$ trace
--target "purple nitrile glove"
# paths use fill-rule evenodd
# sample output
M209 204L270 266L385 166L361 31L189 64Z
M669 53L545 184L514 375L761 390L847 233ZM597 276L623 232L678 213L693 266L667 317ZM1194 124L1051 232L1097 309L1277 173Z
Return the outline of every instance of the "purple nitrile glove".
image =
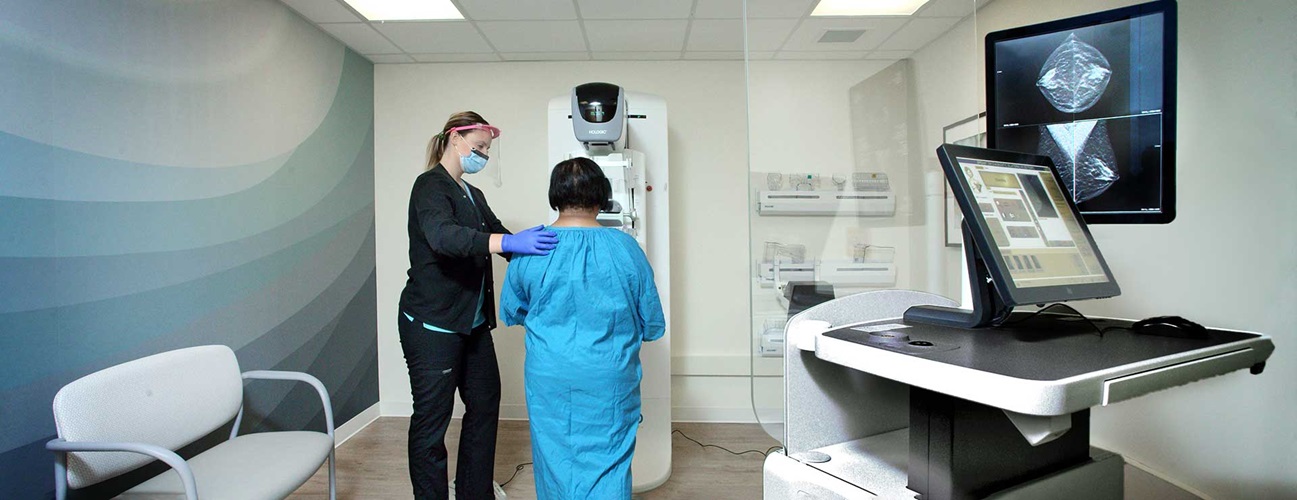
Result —
M556 247L558 241L556 233L544 230L544 225L539 225L512 235L503 235L501 245L503 252L521 255L546 255Z

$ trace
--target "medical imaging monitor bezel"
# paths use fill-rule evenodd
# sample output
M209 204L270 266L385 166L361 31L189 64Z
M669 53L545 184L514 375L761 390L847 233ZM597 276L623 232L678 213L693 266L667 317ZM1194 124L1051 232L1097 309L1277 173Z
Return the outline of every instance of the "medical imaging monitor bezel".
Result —
M1081 211L1088 224L1111 224L1170 223L1175 217L1176 194L1175 190L1176 98L1176 44L1176 2L1172 0L1159 0L1142 4L1076 17L989 33L985 41L987 147L998 149L1008 149L999 134L1007 129L999 126L997 95L998 90L996 49L1001 43L1046 36L1053 36L1063 32L1106 25L1151 16L1162 16L1161 66L1162 90L1160 137L1160 182L1150 180L1159 191L1158 211L1154 211L1149 207L1132 207L1128 210ZM1118 153L1119 165L1131 165L1140 155L1132 152L1124 155ZM1138 89L1131 89L1128 94L1136 94ZM1105 122L1111 118L1099 118ZM1128 153L1134 148L1125 148Z
M1009 268L991 234L989 225L978 206L970 185L961 171L960 157L975 160L1047 167L1060 187L1064 185L1050 158L1038 155L947 144L943 144L937 151L942 167L968 228L974 248L965 248L965 252L977 252L983 261L1001 301L1008 306L1051 303L1055 302L1120 296L1120 288L1069 193L1062 191L1068 207L1076 218L1086 240L1076 244L1089 244L1107 279L1104 283L1080 283L1027 287L1016 286ZM981 285L974 282L972 287Z

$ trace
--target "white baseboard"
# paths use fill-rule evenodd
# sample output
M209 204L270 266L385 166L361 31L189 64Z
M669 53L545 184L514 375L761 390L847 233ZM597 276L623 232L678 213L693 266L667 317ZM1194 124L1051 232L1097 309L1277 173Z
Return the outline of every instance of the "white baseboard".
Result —
M707 407L672 407L672 422L736 423L756 423L757 421L751 408Z
M764 408L758 409L760 416L759 420L752 407L683 407L677 406L672 408L672 422L724 423L770 423L783 420L783 410L778 408Z
M690 355L688 356L672 356L671 361L671 373L672 377L695 376L714 377L718 376L727 377L778 377L783 375L783 357L753 357L746 355Z
M380 415L384 417L409 417L413 414L412 401L380 401Z
M525 404L510 404L508 405L502 404L500 411L500 419L505 420L528 420L529 415Z
M727 423L759 423L751 407L678 407L672 407L672 422ZM410 417L413 412L411 401L384 401L379 403L379 415L386 417ZM502 404L500 410L500 418L504 420L526 420L528 416L525 404ZM761 421L768 423L782 418L782 409L761 409ZM453 413L454 418L461 418L464 410L458 400Z
M1206 494L1166 475L1144 464L1127 457L1122 456L1126 464L1139 470L1153 477L1166 483L1171 486L1179 489L1188 494L1196 496L1203 499L1208 499L1213 498Z
M335 426L335 448L341 445L361 430L380 417L380 403L375 403L346 422L339 426Z
M410 417L413 413L413 401L385 401L380 403L380 415L386 417ZM500 407L500 419L505 420L527 420L528 416L525 404L502 404ZM453 418L462 418L464 412L464 408L460 402L456 400L452 415Z

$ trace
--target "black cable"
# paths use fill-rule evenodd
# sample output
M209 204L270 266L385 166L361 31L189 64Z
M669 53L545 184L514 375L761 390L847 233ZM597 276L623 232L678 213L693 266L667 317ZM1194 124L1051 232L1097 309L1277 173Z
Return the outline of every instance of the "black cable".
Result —
M739 453L717 445L706 444L690 437L678 429L673 429L673 434L677 433L686 439L705 448L710 447L719 449L736 456L740 456L749 453L756 453L766 457L774 450L782 449L782 446L773 446L764 451L758 450L746 450Z
M1126 327L1114 326L1103 328L1100 327L1078 310L1068 304L1062 303L1052 303L1026 316L1012 321L1007 321L999 326L1005 326L1025 322L1047 311L1056 307L1065 308L1073 313L1071 316L1079 317L1085 321L1094 328L1098 335L1102 338L1107 331L1122 329L1127 329Z
M521 464L517 465L513 474L509 479L499 485L502 488L511 482L517 475L517 474L523 470L525 466L534 464L532 462L528 462Z
M1011 315L1014 308L1005 304L997 311L991 322L991 326L1003 326Z
M773 446L764 451L758 450L747 450L740 452L735 452L721 446L703 443L695 439L690 437L678 429L673 429L673 434L677 433L686 439L705 448L709 447L716 448L737 456L741 456L750 453L756 453L765 456L776 450L782 449L782 446ZM517 465L514 472L509 479L500 484L501 489L516 478L517 474L523 470L526 465L533 465L533 462L527 462L522 464Z
M1015 320L1004 323L1006 326L1027 321L1044 312L1055 307L1066 307L1075 311L1075 309L1062 303L1053 303L1041 308L1029 315ZM1080 315L1079 311L1077 314Z

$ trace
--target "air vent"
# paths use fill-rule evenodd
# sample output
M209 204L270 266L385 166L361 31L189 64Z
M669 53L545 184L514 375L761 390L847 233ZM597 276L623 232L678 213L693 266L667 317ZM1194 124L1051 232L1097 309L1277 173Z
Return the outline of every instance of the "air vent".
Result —
M832 29L825 31L818 41L818 43L852 43L859 39L866 31L862 29Z

